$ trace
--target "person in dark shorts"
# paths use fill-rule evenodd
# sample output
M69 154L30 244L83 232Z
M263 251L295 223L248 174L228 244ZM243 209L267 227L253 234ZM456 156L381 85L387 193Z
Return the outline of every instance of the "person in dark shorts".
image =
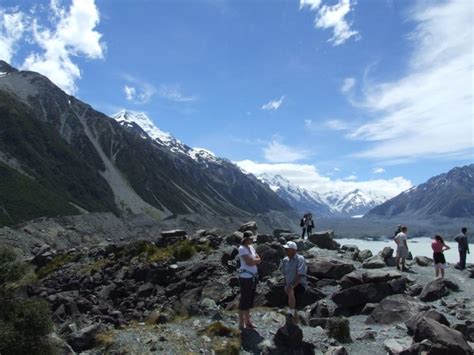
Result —
M435 275L437 279L439 277L444 278L445 273L446 263L445 257L443 253L445 250L449 250L451 248L445 244L443 239L440 235L436 235L432 243L433 257L433 262L435 270Z
M253 237L246 235L243 239L240 247L239 248L239 255L240 261L239 278L240 290L241 294L239 306L239 326L241 329L248 328L257 328L252 323L250 319L250 309L253 308L253 304L255 295L258 275L257 265L262 261L251 244L253 243Z
M303 256L297 253L297 246L295 242L289 241L284 246L287 256L282 261L281 269L285 279L285 285L284 290L288 297L289 313L294 319L296 315L296 308L297 300L305 293L307 286L306 274L307 268L305 260Z

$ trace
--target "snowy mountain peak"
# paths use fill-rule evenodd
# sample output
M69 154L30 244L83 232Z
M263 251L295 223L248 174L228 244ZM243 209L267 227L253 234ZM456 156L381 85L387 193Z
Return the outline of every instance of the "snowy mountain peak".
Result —
M210 151L203 148L191 148L180 141L170 134L159 129L147 115L146 113L126 110L122 110L111 117L122 125L129 125L136 124L151 138L157 143L168 148L172 152L185 155L200 163L218 163L222 160L218 158Z

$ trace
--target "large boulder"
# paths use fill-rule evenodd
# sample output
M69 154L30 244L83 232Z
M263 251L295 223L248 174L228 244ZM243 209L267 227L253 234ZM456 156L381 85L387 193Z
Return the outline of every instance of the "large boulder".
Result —
M332 317L327 320L327 324L326 326L328 337L333 338L342 343L347 343L352 342L350 331L349 319L341 317Z
M258 272L261 279L272 274L272 273L278 269L281 261L285 255L283 247L277 243L271 244L262 244L257 246L256 251L260 257L262 261L258 266Z
M415 315L423 309L426 308L426 304L406 295L399 294L393 295L387 297L380 302L370 314L366 321L367 324L387 324L404 322Z
M372 250L367 249L360 251L357 255L357 260L361 262L366 261L364 260L368 259L373 256L373 255L371 251Z
M291 230L285 229L276 229L273 231L273 235L275 239L278 239L282 233L292 233Z
M275 238L271 235L263 234L258 234L256 240L257 244L270 243L274 242Z
M239 231L236 231L226 238L226 242L229 244L236 245L240 245L244 236L244 233Z
M405 337L401 339L389 339L385 340L383 344L385 349L389 355L397 355L408 349L413 343L413 339L410 337Z
M369 258L363 261L362 267L366 269L375 269L384 268L386 265L385 260L381 257L377 255Z
M314 244L320 248L322 249L337 250L339 249L340 245L340 244L335 241L334 238L334 232L331 230L327 230L329 231L318 232L311 234L308 239Z
M416 256L414 259L414 260L417 264L418 265L423 267L432 265L433 263L433 259L430 258L425 256Z
M96 346L97 342L96 338L97 334L103 330L103 326L100 324L93 324L91 325L71 333L66 338L67 343L77 352L81 352L92 348Z
M402 275L399 271L391 270L385 271L379 270L369 271L357 270L345 275L340 281L341 288L344 289L365 283L369 283L388 282L392 280L398 279L402 277Z
M429 282L424 286L422 291L420 295L420 299L425 302L429 302L437 300L449 294L449 289L456 291L460 288L453 282L445 279L438 278L433 280Z
M270 286L268 291L265 294L265 304L266 306L282 308L288 306L288 298L284 290L284 283L277 283ZM311 305L322 299L326 297L326 295L318 290L314 288L308 287L303 295L299 296L297 300L297 309L301 309L309 305Z
M293 353L293 352L303 348L303 333L300 327L291 322L287 321L285 325L278 329L274 337L274 342L277 348L280 352L287 353Z
M388 247L384 247L382 251L380 251L378 255L383 259L386 260L392 257L393 257L394 249L390 247L386 246Z
M364 305L367 303L377 303L394 292L391 287L387 282L380 282L378 283L368 283L359 285L344 289L334 293L330 298L339 306L345 308L350 308Z
M241 232L250 231L255 235L258 228L257 224L255 221L251 221L241 225L238 230L239 231Z
M427 339L436 344L440 344L446 354L459 355L466 355L474 353L463 337L461 333L442 324L428 317L422 317L416 325L414 333L414 339L417 343Z
M448 327L450 326L450 324L448 320L447 320L445 316L433 309L431 309L426 311L420 312L414 315L405 322L406 328L407 326L407 331L409 335L413 335L415 332L418 322L424 317L433 319L439 323L440 323Z
M320 279L334 279L339 280L345 275L355 270L354 264L339 261L335 260L320 260L322 261L309 262L307 272L308 275L316 277Z

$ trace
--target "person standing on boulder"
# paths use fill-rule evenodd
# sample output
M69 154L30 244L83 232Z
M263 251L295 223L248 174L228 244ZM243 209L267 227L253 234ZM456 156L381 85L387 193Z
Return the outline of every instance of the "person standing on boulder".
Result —
M257 283L258 273L257 266L262 261L251 244L253 243L253 237L249 235L245 235L239 248L240 267L239 272L239 281L241 294L239 306L239 329L249 328L254 329L255 327L250 320L250 310L253 306Z
M396 265L398 270L407 271L409 270L405 267L405 261L408 256L407 233L408 228L406 226L402 226L401 231L401 232L397 234L394 238L395 243L397 244L396 257ZM400 259L401 261L401 268L400 265Z
M306 239L310 236L314 227L314 222L312 218L312 214L308 212L303 217L300 222L300 226L302 227L302 238L304 238L306 233L307 238Z
M286 256L282 261L281 269L285 279L285 285L284 290L288 297L289 313L294 319L296 315L296 307L297 299L305 293L307 286L306 274L307 270L305 259L303 256L297 253L297 243L290 241L283 246L286 252Z
M455 240L458 244L458 248L460 261L459 262L455 267L457 269L464 270L466 266L466 254L470 254L467 233L467 228L463 227L460 234L458 234L455 238Z
M433 256L433 260L435 271L435 275L437 279L440 273L442 278L444 278L446 265L446 261L443 252L451 248L445 244L443 239L440 235L436 235L432 243Z

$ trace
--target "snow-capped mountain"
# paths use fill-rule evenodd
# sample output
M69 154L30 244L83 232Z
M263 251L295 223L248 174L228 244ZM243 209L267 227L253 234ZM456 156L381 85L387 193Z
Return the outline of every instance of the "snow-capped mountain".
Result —
M291 206L300 213L304 213L308 211L319 215L328 216L332 214L332 213L329 207L317 192L308 191L296 185L291 184L290 182L279 175L261 174L257 178L268 185L278 196L284 200Z
M184 144L169 133L161 131L144 112L138 112L126 110L122 110L111 117L122 125L132 129L134 124L138 125L146 134L158 144L166 147L171 151L175 153L180 153L189 156L194 160L201 163L219 163L223 161L223 159L216 157L215 154L208 150L203 148L192 148Z
M266 183L280 197L301 213L308 211L323 216L335 216L358 217L363 215L371 209L385 202L388 198L372 191L364 191L357 189L350 191L335 191L320 193L303 188L296 185L279 175L261 174L257 176L261 181Z
M355 216L359 216L364 214L374 207L379 205L389 199L385 196L380 195L372 191L363 191L359 189L356 189L348 192L333 191L322 194L322 197L333 213L336 214Z

